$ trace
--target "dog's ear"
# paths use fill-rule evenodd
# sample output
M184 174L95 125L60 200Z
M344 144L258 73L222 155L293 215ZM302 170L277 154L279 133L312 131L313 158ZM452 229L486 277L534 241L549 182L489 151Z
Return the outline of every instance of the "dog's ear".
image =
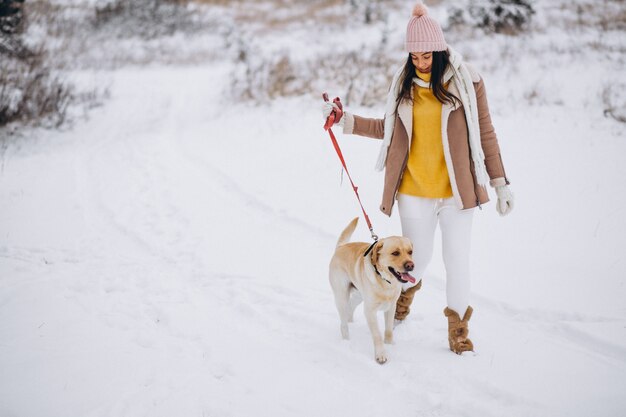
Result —
M380 255L380 250L381 250L383 246L383 242L382 241L378 241L373 247L371 252L371 256L372 264L376 266Z

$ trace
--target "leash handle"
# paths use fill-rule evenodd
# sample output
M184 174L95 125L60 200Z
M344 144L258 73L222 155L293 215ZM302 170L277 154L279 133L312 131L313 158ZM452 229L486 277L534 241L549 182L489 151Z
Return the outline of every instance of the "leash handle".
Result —
M336 97L332 102L337 106L331 112L328 117L324 126L324 130L328 130L334 125L335 121L339 121L343 115L343 106L341 102L339 97ZM324 92L322 96L325 102L329 102L328 94Z
M334 123L335 117L335 116L334 112L331 112L326 120L324 127L324 130L329 130ZM324 92L322 96L325 102L329 102L328 94Z
M334 112L331 112L323 128L328 131L332 142L344 169L347 174L358 201L371 234L372 239L376 242L378 240L378 236L374 233L372 224L364 208L358 193L358 188L353 182L337 140L331 128L334 123L335 117ZM342 104L337 96L333 101L342 110ZM327 93L323 93L322 98L327 102L329 101Z

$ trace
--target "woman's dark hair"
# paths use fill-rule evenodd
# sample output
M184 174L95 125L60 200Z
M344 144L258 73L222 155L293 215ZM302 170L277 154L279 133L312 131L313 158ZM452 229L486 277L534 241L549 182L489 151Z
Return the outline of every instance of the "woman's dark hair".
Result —
M449 64L449 55L448 51L433 51L430 86L432 88L434 96L443 104L450 104L461 103L458 98L446 90L443 84L443 76ZM401 82L401 89L396 99L396 113L400 103L404 100L411 101L412 79L416 76L415 67L409 54L403 71L400 77Z

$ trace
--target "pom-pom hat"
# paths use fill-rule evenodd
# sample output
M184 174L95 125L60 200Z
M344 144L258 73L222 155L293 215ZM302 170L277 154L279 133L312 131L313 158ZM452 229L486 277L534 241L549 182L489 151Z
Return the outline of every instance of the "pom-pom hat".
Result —
M405 48L408 53L417 52L443 51L448 49L441 27L435 20L428 15L427 8L422 2L418 2L413 9L412 16L408 23L405 44Z

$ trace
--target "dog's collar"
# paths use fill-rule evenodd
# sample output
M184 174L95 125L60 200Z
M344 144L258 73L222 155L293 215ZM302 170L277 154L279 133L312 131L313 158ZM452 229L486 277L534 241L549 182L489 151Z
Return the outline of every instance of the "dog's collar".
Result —
M375 264L373 262L371 263L374 268L375 272L377 273L379 277L388 283L391 284L391 282L382 276L382 275L378 270ZM365 257L369 254L373 247L377 242L378 241L374 241L368 248L364 254L364 258Z
M380 277L382 279L388 283L391 284L391 282L382 276L382 275L378 270L376 266L377 265L372 264L373 268L374 266L375 271Z
M365 252L363 256L366 257L370 252L374 246L377 242L377 240L375 240L368 248Z
M387 278L383 277L383 274L381 274L373 263L372 264L373 268L374 266L374 271L376 271L376 272L380 278L381 279L387 281L388 284L391 284L391 280L390 282ZM376 243L375 241L374 243Z

